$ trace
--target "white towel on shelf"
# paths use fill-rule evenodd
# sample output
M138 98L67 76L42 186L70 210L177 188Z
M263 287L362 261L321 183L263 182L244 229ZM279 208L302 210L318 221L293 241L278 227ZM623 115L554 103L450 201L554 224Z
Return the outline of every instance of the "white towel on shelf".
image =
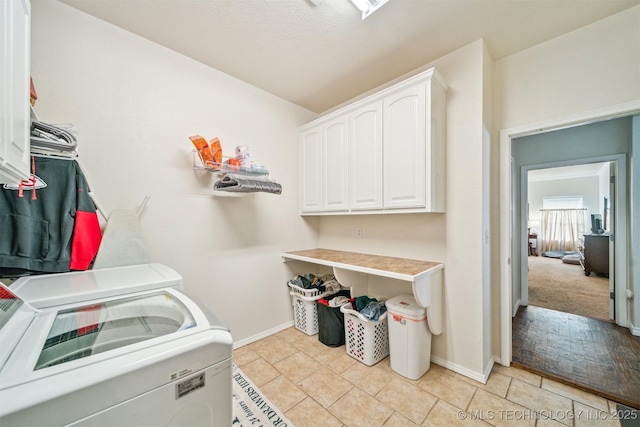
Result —
M251 177L228 174L214 184L214 189L219 191L238 192L263 192L277 194L282 194L282 186L277 182L263 178L253 178Z
M93 267L94 269L150 263L149 253L145 244L138 218L137 211L130 209L114 209L109 217Z

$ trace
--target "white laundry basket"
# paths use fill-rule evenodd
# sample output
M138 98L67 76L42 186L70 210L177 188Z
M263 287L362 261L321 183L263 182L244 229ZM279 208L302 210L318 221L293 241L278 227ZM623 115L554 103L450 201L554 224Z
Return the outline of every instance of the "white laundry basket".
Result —
M387 321L387 312L383 313L377 321L367 319L354 309L351 304L344 304L340 309L344 316L344 323L346 350L347 354L366 365L371 366L386 358L389 354L389 343Z
M294 327L308 335L314 335L318 333L319 329L317 311L317 301L330 293L321 291L316 288L306 289L302 288L291 283L287 283L291 290L292 302L294 318Z
M419 306L413 297L408 295L401 295L390 299L386 303L389 321L390 365L393 370L399 374L413 380L418 379L430 369L431 346L431 333L428 327L426 309Z

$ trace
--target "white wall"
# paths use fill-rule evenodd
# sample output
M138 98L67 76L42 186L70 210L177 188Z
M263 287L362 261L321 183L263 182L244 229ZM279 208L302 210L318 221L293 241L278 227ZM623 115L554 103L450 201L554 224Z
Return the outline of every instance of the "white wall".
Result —
M640 99L640 27L640 6L636 6L570 33L497 61L494 68L495 84L494 106L496 131L507 128L559 118Z
M483 55L483 92L482 96L483 102L482 165L482 271L483 303L482 307L483 313L483 336L482 365L485 370L485 375L488 376L493 365L493 356L491 342L493 341L494 325L499 324L500 292L495 292L491 284L491 221L493 205L491 194L491 159L493 111L493 62L489 53L488 48L485 43Z
M630 304L630 309L629 314L632 324L632 331L634 335L640 336L640 259L640 189L640 115L635 115L632 120L632 130L633 128L630 180L631 184L630 186L631 200L636 201L630 204L629 215L631 219L630 230L631 228L631 252L636 256L632 257L630 278L631 282L635 284L634 293L634 297Z
M432 339L432 354L441 364L444 360L453 368L479 377L486 368L483 358L483 344L484 328L490 320L484 318L483 301L483 275L482 262L483 244L482 201L483 187L483 77L485 54L483 41L477 41L427 65L423 69L435 66L449 86L447 97L447 185L446 189L447 205L446 214L359 215L346 217L330 216L320 218L320 247L444 262L444 332ZM399 284L394 283L397 293L410 292ZM362 238L355 238L355 228L362 227Z
M187 291L214 309L231 329L234 339L242 340L291 321L292 315L286 284L292 273L281 261L278 253L291 249L316 246L317 226L315 221L304 221L298 215L298 160L297 127L314 118L314 114L160 46L57 2L34 0L32 6L32 73L39 97L35 108L40 120L50 123L73 123L79 130L80 161L87 174L91 187L107 211L119 207L136 208L147 194L151 197L140 221L153 260L171 266L184 276ZM249 144L253 159L264 164L283 187L283 195L260 193L241 198L215 198L207 194L212 177L197 177L193 169L189 136L194 134L220 138L225 152L232 155L236 145Z
M500 153L498 142L499 132L506 129L525 128L535 129L539 123L571 121L578 115L618 105L640 100L640 25L640 5L632 8L562 36L495 62L494 67L494 137L493 164L501 166L493 169L493 193L498 199L501 188L509 183L500 182L499 169L509 170L509 154ZM493 272L501 271L500 247L494 238L493 255ZM500 216L495 214L492 224L495 231L499 228ZM500 280L497 274L493 277L494 287L500 287ZM495 354L500 354L499 343L494 341ZM638 258L638 253L631 253L632 263ZM507 233L503 228L500 233Z

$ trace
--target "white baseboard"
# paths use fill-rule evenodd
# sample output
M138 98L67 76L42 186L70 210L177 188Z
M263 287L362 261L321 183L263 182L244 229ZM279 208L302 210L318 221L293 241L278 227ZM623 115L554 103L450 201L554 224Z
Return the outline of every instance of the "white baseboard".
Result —
M295 326L293 320L283 324L255 335L242 340L237 341L233 343L233 348L236 349L244 346L269 336L286 329L290 327Z
M484 376L485 380L484 383L486 384L491 373L493 367L496 362L494 357L491 357L486 367L485 368Z
M451 362L438 357L431 355L431 361L436 364L450 370L465 376L481 383L486 384L490 373L494 363L494 359L491 359L484 373L480 374L476 372Z
M629 322L629 328L633 336L640 336L640 327L634 326L632 322Z
M485 369L484 373L480 374L476 372L454 363L432 355L431 358L432 362L445 368L465 376L481 383L486 384L494 364L499 359L495 356L491 358ZM234 342L233 347L235 349L242 347L291 327L295 325L293 321L290 321L283 324L245 339Z
M521 300L519 298L515 303L513 307L512 308L512 317L515 317L516 314L518 309L521 304Z

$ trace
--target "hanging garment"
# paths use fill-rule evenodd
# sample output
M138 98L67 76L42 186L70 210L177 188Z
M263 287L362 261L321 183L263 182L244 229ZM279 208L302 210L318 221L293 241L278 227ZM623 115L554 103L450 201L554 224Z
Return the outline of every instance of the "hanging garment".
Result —
M100 228L95 206L90 198L88 184L76 161L42 157L33 157L32 178L17 185L5 183L0 189L0 275L5 277L36 273L65 272L71 270L86 270L95 257L101 238Z

